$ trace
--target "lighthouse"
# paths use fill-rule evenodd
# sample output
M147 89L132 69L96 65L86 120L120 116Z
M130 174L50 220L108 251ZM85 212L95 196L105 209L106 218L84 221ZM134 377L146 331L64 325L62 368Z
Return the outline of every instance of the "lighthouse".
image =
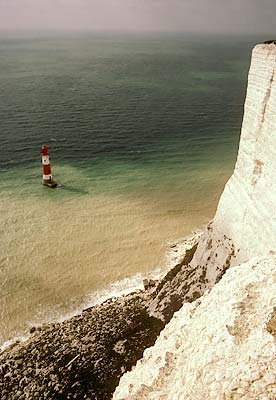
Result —
M53 180L51 172L51 169L49 157L48 150L46 145L42 145L41 150L42 163L43 173L43 182L42 180L43 185L53 188L57 187L57 183Z

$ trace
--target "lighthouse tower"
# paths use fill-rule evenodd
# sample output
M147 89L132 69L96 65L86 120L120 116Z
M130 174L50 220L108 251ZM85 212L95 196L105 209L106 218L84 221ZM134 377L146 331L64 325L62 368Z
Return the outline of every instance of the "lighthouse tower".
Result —
M42 180L43 185L47 186L51 188L55 188L57 185L57 183L53 180L51 172L51 169L49 157L48 150L46 145L43 145L41 148L42 165L43 171L43 182Z

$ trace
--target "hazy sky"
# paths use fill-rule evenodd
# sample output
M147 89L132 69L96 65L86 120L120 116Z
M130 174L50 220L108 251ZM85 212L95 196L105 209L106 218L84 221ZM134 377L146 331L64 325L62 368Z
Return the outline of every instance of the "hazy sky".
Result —
M35 29L44 30L54 29L107 30L170 31L187 31L241 33L271 33L276 32L276 0L0 0L0 29L9 30Z

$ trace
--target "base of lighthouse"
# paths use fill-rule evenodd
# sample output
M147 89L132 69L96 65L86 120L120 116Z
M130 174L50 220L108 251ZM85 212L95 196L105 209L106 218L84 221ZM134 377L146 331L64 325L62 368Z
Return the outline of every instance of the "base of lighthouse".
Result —
M49 187L50 188L56 188L57 186L57 182L56 182L53 180L42 180L42 184L45 186Z

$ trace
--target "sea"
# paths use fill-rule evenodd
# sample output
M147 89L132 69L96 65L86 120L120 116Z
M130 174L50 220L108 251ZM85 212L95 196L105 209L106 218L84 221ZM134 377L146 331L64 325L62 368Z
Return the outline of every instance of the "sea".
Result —
M0 345L27 334L31 326L68 317L88 305L140 285L144 276L158 275L166 270L167 252L171 245L205 225L214 215L220 195L234 167L237 154L251 51L258 38L248 37L157 33L145 34L108 33L0 34ZM53 176L58 183L56 190L43 187L40 148L44 143L48 146Z

